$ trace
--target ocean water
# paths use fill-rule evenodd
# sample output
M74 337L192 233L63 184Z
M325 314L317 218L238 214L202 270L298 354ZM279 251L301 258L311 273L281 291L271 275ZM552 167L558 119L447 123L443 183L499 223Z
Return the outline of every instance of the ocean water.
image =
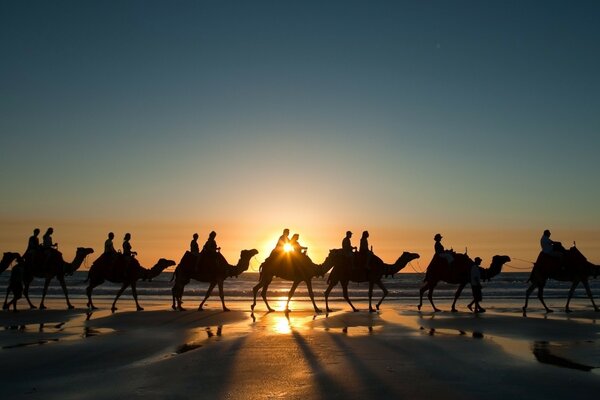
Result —
M502 273L490 281L483 284L484 299L524 299L529 273ZM388 299L418 299L419 291L424 275L423 273L400 273L391 278L384 278L383 282L389 291ZM171 302L172 272L165 272L149 282L138 281L138 295L142 298L164 299L166 304ZM226 300L250 300L252 296L252 289L258 280L258 273L247 272L236 278L227 279L224 286ZM85 295L87 271L78 271L73 275L66 278L70 299L86 299ZM565 298L571 284L549 280L544 292L545 298ZM204 296L209 284L193 281L185 287L184 300L193 301L200 299ZM286 297L292 282L275 278L269 287L268 298ZM121 285L106 282L95 288L93 294L94 298L113 298ZM349 294L352 300L368 300L368 283L351 283L349 285ZM452 299L458 285L450 285L442 282L435 288L434 299ZM327 285L326 278L313 278L313 289L316 297L321 300ZM30 287L30 298L41 298L44 280L35 278ZM58 282L55 278L49 286L47 298L60 298L65 297ZM294 300L308 300L306 285L302 283L295 292ZM10 271L6 271L0 275L0 289L3 296L8 283ZM340 284L330 294L330 300L343 300ZM594 296L600 296L600 279L590 281ZM587 297L581 284L575 292L575 298ZM470 287L466 286L461 297L466 298L470 296ZM381 290L375 285L374 298L381 297ZM130 288L123 293L122 299L130 299ZM216 287L213 292L213 296L219 295Z

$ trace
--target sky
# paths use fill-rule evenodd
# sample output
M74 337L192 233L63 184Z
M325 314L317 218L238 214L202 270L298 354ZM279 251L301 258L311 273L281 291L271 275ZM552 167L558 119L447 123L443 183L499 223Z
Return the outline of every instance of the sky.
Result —
M600 24L600 3L593 1L299 1L5 1L0 3L0 172L0 251L23 251L33 228L52 226L60 249L69 260L77 246L90 246L100 252L108 231L114 231L118 248L124 232L132 233L132 244L143 264L152 265L160 256L179 260L196 231L202 243L213 229L228 261L236 263L241 249L256 248L261 252L250 266L255 269L267 255L284 227L298 234L315 262L322 262L329 249L339 247L346 230L353 230L355 246L366 229L375 252L390 263L404 251L420 252L422 258L415 269L424 269L433 254L433 234L442 233L445 246L483 257L485 265L495 253L513 256L509 270L526 270L538 254L541 231L551 229L553 239L576 244L592 262L600 263L600 221L597 152L600 147Z

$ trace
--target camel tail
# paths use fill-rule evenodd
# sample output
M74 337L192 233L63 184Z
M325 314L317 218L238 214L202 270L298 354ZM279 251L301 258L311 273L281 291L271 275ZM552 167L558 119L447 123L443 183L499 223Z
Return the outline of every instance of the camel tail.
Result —
M86 279L82 282L85 283L89 282L90 278L90 270L88 270L88 273Z
M169 282L173 282L176 276L177 270L177 268L173 273L171 278Z

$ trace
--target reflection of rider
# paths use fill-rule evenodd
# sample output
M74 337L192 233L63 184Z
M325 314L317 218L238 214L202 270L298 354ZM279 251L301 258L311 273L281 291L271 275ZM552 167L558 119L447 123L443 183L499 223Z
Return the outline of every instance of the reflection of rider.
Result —
M356 246L352 246L351 242L352 232L347 230L345 238L342 241L342 250L343 254L349 261L351 269L354 269L354 256L353 251L357 250Z
M298 241L299 239L299 234L295 233L292 237L289 243L292 247L294 251L300 254L306 254L307 247L303 246L300 245Z
M441 234L437 233L434 237L435 245L434 244L435 255L443 258L447 261L449 266L451 266L454 259L451 253L450 252L445 250L443 244L442 246L441 241L442 237Z

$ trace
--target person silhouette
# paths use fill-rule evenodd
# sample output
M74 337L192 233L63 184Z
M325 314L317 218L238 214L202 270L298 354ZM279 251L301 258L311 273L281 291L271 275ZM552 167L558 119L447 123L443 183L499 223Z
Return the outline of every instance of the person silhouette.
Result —
M562 243L554 241L550 239L551 233L547 228L543 233L543 234L540 240L540 244L542 249L542 252L556 258L561 257L563 253L558 250L562 248Z
M193 238L190 243L190 253L194 255L195 259L194 266L194 271L198 271L198 268L200 260L200 253L199 246L197 241L199 237L198 233L193 233Z
M43 237L42 247L45 249L55 249L58 247L58 243L53 243L52 235L54 231L52 227L49 227Z
M434 245L434 249L435 255L440 257L446 260L449 266L451 266L454 259L451 253L451 252L445 250L444 246L442 245L441 240L443 238L441 234L437 233L434 237L435 244Z
M124 256L130 258L130 259L137 255L137 252L133 251L132 252L132 247L130 242L131 238L131 234L130 233L126 233L123 240L124 240L122 245L123 253Z
M124 237L122 246L124 259L125 260L124 265L123 275L125 280L129 275L129 268L133 258L137 255L138 252L132 251L132 247L130 241L131 237L131 233L126 233Z
M368 245L369 232L365 230L366 231L363 231L360 241L359 249L359 253L365 253L369 252L369 243Z
M289 243L290 242L289 235L290 232L288 228L284 229L282 234L279 238L276 245L275 250L275 251L279 252L283 252L285 249L285 245Z
M289 243L292 247L293 251L297 252L299 254L306 254L307 247L301 246L298 241L299 239L299 234L295 233L292 237Z
M113 232L109 232L107 238L104 243L104 254L105 254L113 256L117 254L117 252L114 247L113 241L114 237L115 236Z
M217 254L220 250L220 247L218 247L215 239L217 234L215 231L211 231L208 238L203 247L202 253L206 255L209 259L211 261L210 264L215 266L215 269L219 267L218 261Z
M482 259L479 257L475 257L473 264L471 265L470 274L470 281L473 295L473 299L467 306L469 310L473 310L473 305L475 306L474 313L481 313L487 311L479 305L482 300L482 290L481 281L480 266Z
M24 255L24 258L31 261L40 249L40 244L38 236L39 236L40 230L39 228L35 228L33 231L33 235L29 237L28 242L27 248Z
M52 227L49 227L46 232L43 236L42 241L42 249L45 255L43 264L42 268L46 267L52 257L54 253L58 252L57 248L59 243L54 243L52 239L53 229Z
M368 271L370 268L370 260L372 252L369 248L368 237L369 239L369 232L365 230L366 231L363 231L360 241L358 254L363 258L364 262L364 267L362 267Z
M351 269L354 269L354 253L357 249L357 247L356 246L352 246L351 242L352 232L347 230L346 235L342 241L342 252L343 254L347 259Z
M193 254L197 255L200 253L199 246L197 241L199 237L198 233L194 233L193 236L193 238L190 243L190 252Z

